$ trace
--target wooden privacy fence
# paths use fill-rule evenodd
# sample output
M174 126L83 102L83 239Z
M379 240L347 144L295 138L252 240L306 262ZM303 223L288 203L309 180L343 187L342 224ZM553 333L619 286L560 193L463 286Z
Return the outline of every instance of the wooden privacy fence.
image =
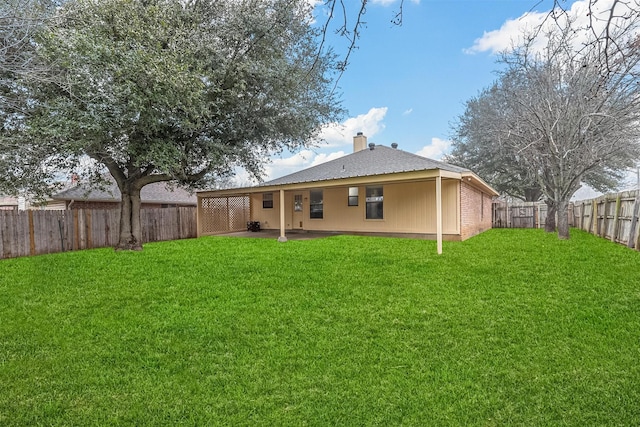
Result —
M568 210L569 225L591 233L598 236L640 251L640 190L633 190L614 194L605 195L595 199L585 200L570 203ZM512 204L502 201L494 201L493 206L493 228L543 228L546 220L547 206L543 203L522 203Z
M0 211L0 258L7 258L112 246L117 245L119 229L119 210L79 210ZM141 210L142 239L143 243L196 237L196 207L179 207L177 208L157 208Z
M511 203L504 201L494 201L492 207L492 226L495 228L544 228L547 216L547 205L542 202L523 202ZM569 217L569 223L571 226L572 215L570 212Z
M640 193L637 189L614 194L605 195L595 199L574 202L573 216L574 226L593 234L627 246L640 251L640 227L638 223L640 211Z

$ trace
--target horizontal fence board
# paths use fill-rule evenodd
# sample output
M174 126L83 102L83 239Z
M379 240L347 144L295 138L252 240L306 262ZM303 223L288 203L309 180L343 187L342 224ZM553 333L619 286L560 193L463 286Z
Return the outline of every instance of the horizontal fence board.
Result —
M95 210L76 209L78 210L58 210L0 211L0 258L7 258L113 246L117 244L119 232L119 210L113 209ZM141 209L142 243L167 240L173 240L196 237L196 207L179 207L177 208L163 208Z

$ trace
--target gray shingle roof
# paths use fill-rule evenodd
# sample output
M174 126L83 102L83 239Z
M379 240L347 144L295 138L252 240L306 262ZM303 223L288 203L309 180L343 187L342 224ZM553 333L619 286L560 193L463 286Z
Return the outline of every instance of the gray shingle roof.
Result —
M259 186L281 185L359 177L438 169L459 173L471 172L467 169L427 158L398 149L395 149L381 145L376 145L373 150L368 148L319 165L315 166L263 183Z
M115 182L111 180L109 184L102 189L89 187L87 184L80 184L63 191L52 196L53 200L71 200L101 202L119 202L121 198L121 194ZM144 186L141 191L141 203L147 203L197 205L197 198L194 194L190 194L185 190L181 188L168 189L165 182L158 182Z

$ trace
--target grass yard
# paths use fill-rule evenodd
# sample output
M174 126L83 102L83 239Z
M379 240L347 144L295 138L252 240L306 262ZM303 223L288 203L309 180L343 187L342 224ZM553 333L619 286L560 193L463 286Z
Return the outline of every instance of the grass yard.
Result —
M335 425L620 426L640 426L640 254L574 229L568 242L540 230L492 230L462 243L444 242L444 254L437 257L435 241L345 236L280 244L273 240L218 237L148 244L141 253L119 253L105 249L0 261L0 425L252 425Z

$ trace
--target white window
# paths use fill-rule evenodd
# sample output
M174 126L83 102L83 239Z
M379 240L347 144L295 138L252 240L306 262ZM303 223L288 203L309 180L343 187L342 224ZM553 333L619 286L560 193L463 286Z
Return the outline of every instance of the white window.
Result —
M383 186L366 187L366 219L383 219Z
M358 187L349 187L348 192L348 206L358 206L359 201L358 200Z
M310 190L310 218L317 219L323 219L323 190Z
M272 209L273 207L273 193L263 193L263 209Z

